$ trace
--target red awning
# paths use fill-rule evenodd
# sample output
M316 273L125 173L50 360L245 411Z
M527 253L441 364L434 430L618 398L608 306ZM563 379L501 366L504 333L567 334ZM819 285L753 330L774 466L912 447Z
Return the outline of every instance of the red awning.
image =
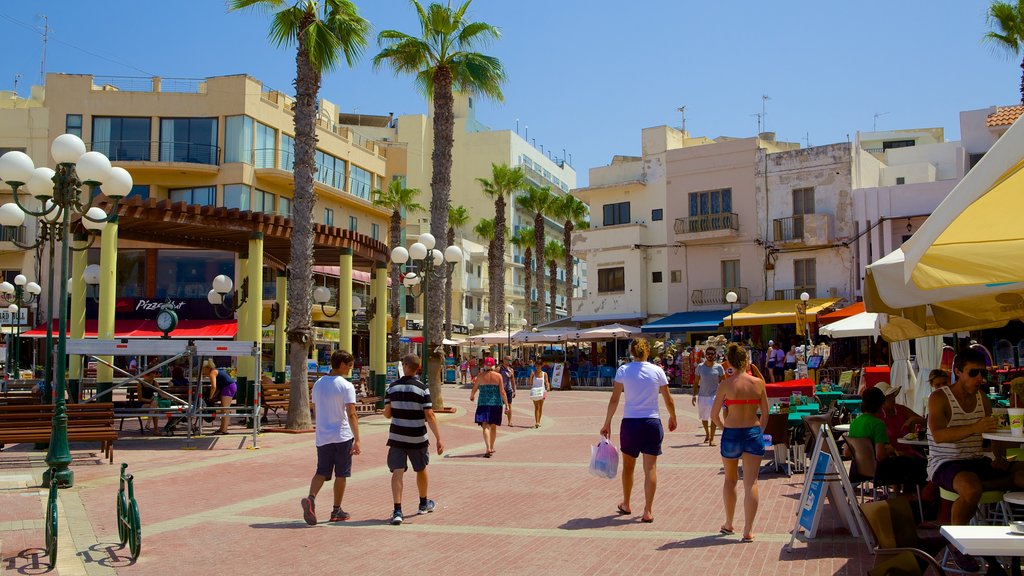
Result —
M865 306L864 302L858 302L851 305L827 314L817 316L817 320L820 325L824 325L833 322L856 315L865 311Z
M222 320L186 320L180 321L176 329L170 333L170 338L185 339L233 339L237 333L237 321L232 319ZM155 320L115 320L115 338L160 338L164 334L157 328ZM85 320L85 338L97 338L97 320ZM42 325L22 334L23 337L36 338L44 338L46 334L46 326ZM53 334L58 334L57 321L53 321Z

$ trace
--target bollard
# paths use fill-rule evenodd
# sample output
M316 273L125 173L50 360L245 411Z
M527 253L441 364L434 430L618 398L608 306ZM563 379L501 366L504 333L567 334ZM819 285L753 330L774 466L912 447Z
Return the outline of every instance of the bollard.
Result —
M58 528L58 512L57 508L58 486L56 469L51 468L49 472L49 493L45 521L46 552L48 557L48 570L55 568L58 538L57 534Z

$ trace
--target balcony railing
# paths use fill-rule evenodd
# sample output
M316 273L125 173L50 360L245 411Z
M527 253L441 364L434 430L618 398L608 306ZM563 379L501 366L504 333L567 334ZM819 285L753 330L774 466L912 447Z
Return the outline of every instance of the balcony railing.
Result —
M773 221L773 237L776 242L802 242L804 238L804 215L793 215L795 216L784 218L778 218Z
M24 242L25 230L25 226L2 226L0 229L0 242L9 242L13 241L20 242Z
M113 162L140 161L149 161L156 157L161 162L171 162L216 165L220 165L220 147L215 145L183 142L149 141L117 140L115 141L95 141L90 144L91 149L103 153Z
M732 212L685 217L676 219L674 229L676 234L688 234L731 230L738 231L739 223L737 214Z
M699 289L691 291L691 304L696 306L728 304L726 297L727 293L731 291L735 292L738 297L736 304L745 305L749 303L749 292L747 287L735 287L733 288L719 288Z
M812 299L817 297L816 287L812 286L808 287L800 287L789 289L775 290L774 295L774 300L799 300L802 292L807 292Z

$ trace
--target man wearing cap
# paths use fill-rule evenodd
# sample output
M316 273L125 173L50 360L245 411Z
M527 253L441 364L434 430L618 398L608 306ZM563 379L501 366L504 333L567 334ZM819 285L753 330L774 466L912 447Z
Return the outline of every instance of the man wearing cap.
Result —
M924 457L914 447L903 444L901 441L907 434L915 431L917 426L926 424L926 420L908 407L897 403L896 398L902 386L897 385L893 386L887 382L881 382L875 385L884 395L885 399L879 417L885 424L888 435L897 453L903 455L917 457Z
M774 340L768 340L768 347L766 353L765 364L766 368L765 375L765 383L774 383L774 371L775 365L774 344Z

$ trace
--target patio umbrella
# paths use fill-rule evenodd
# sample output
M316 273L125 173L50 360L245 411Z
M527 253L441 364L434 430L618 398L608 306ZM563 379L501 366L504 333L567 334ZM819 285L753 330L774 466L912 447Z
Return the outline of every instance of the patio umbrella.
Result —
M1024 269L1019 260L1024 250L1024 197L1024 126L1019 118L967 174L935 210L918 231L903 246L906 257L903 270L904 280L926 290L955 286L976 286L989 284L1024 281Z
M917 386L917 379L910 362L910 344L908 340L891 342L890 347L893 362L890 374L890 385L901 387L898 398L903 405L910 405Z
M601 340L608 339L629 338L641 333L640 327L627 326L616 323L608 325L577 331L577 339L584 340Z
M930 386L925 385L928 381L928 376L932 370L940 367L943 344L942 336L929 336L916 339L916 357L919 368L917 382L913 395L906 405L919 414L925 414L927 401L931 391Z
M879 314L870 312L862 312L819 328L819 334L835 338L864 337L872 337L876 339L880 336L880 323Z

